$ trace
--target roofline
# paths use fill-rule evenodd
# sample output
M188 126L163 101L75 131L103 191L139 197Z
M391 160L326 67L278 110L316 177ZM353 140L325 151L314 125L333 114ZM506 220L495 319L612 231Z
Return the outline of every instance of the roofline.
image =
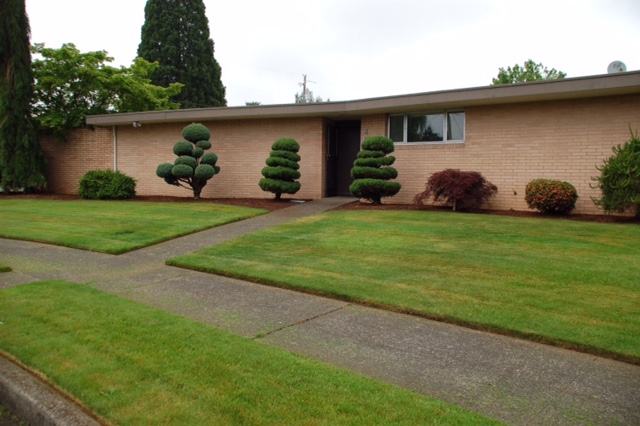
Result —
M609 96L640 93L640 70L622 73L513 84L449 90L347 101L303 104L295 104L187 109L94 115L86 118L87 124L97 126L108 126L129 125L134 122L149 124L156 123L251 119L304 117L353 118L379 113L399 113L420 110L452 109L476 106Z

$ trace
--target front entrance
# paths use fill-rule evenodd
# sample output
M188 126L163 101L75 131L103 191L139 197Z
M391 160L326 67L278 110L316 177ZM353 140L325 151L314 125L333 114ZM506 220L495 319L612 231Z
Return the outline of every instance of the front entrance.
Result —
M352 182L350 174L354 162L360 149L361 121L337 121L330 125L327 130L326 175L326 196L351 196L349 188Z

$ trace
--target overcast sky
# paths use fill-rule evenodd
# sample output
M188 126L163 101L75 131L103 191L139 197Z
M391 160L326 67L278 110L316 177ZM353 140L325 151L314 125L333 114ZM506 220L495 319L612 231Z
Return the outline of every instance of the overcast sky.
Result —
M314 95L334 101L349 100L473 87L489 85L500 69L530 59L565 72L571 77L605 74L609 63L615 60L623 61L629 71L640 69L640 1L636 0L475 0L218 0L205 0L211 36L215 43L215 57L220 64L229 106L238 106L250 101L272 104L293 103L305 73ZM45 43L46 47L58 48L64 43L73 43L83 52L105 49L115 60L112 64L129 66L136 55L143 23L146 0L26 0L32 35L31 43Z

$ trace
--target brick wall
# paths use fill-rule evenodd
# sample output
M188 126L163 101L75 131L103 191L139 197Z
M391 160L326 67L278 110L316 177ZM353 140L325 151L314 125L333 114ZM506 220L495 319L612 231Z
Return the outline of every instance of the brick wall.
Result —
M576 187L579 196L575 213L602 214L591 200L590 196L599 196L599 191L591 188L591 176L598 176L597 165L601 165L604 159L612 155L611 147L630 139L629 126L640 130L640 95L625 96L492 106L472 107L466 108L466 140L464 144L396 146L395 155L397 159L395 165L399 172L398 180L403 186L402 191L393 198L393 202L410 203L414 195L422 191L427 178L433 173L448 168L478 171L498 187L499 192L485 207L499 209L529 210L523 198L525 187L529 181L538 178L556 179L570 182Z
M398 180L403 186L401 192L387 202L411 203L414 195L423 190L426 180L432 173L448 168L479 171L500 189L498 194L487 204L486 208L528 210L523 196L525 187L531 179L542 178L565 180L576 186L579 196L575 213L600 214L589 197L599 195L598 191L591 188L591 177L598 174L596 166L612 154L611 147L629 140L629 126L640 130L640 95L623 96L476 107L466 107L466 140L464 144L395 145L396 167L399 172ZM325 195L325 130L328 120L319 117L220 121L203 122L212 132L212 152L217 153L222 171L212 179L202 192L202 197L271 198L272 194L263 192L257 185L274 141L282 137L292 137L300 143L302 187L296 198L317 199ZM117 169L138 180L137 193L141 195L163 195L190 196L189 190L168 185L155 175L156 166L163 162L174 162L172 147L180 139L184 123L151 124L145 124L139 128L123 126L117 128ZM76 193L80 177L88 170L114 167L113 128L75 131L64 144L43 137L42 144L49 161L49 189L58 193ZM386 134L387 118L385 113L362 117L361 126L362 137Z
M40 142L48 161L47 176L48 191L56 193L65 194L76 194L79 187L79 181L84 174L91 170L113 168L113 135L112 128L95 128L95 130L85 129L78 129L69 133L65 142L57 141L51 136L40 136Z
M300 154L301 189L294 197L314 199L321 198L324 186L323 143L317 143L324 140L324 120L320 118L306 119L271 119L220 121L203 122L211 132L212 148L206 152L214 152L219 158L218 164L222 171L211 179L200 195L204 198L245 198L272 198L273 194L262 191L258 185L265 162L271 150L271 145L278 139L284 137L294 138L301 145ZM138 180L137 193L143 195L161 195L190 196L189 190L168 185L154 174L159 163L167 162L172 163L176 158L172 151L173 145L180 140L185 123L146 124L139 128L125 127L118 127L118 169Z

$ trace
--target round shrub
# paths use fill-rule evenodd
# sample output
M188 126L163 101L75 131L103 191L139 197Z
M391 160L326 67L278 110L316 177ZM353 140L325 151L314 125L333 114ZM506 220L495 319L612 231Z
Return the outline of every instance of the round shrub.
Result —
M397 178L398 173L396 169L391 167L378 168L372 167L362 167L354 166L351 171L351 177L354 179L373 179L388 180Z
M196 147L201 148L204 150L210 149L212 146L211 142L207 140L201 140L196 143Z
M195 143L199 141L208 140L210 139L210 132L207 127L202 124L198 123L193 123L183 128L182 135L184 139L190 142Z
M386 154L382 151L374 151L362 150L358 152L357 157L359 159L372 158L376 158L385 157Z
M364 140L362 144L362 150L369 151L378 151L387 154L394 152L394 144L392 140L388 138L381 136L372 136Z
M262 174L265 178L274 179L287 180L292 180L299 179L301 175L299 171L290 168L284 167L266 167L262 169Z
M260 181L260 188L267 192L271 192L275 194L280 193L293 194L299 191L302 185L298 182L289 182L267 178L262 178Z
M193 146L190 142L184 141L180 141L175 144L173 150L174 154L178 156L191 156L194 147Z
M271 167L285 167L290 168L296 170L298 170L300 166L297 162L274 156L275 157L270 157L266 160L266 164Z
M161 178L165 178L171 175L171 171L174 165L175 164L166 163L164 163L157 166L156 175Z
M108 170L96 170L87 172L80 180L79 185L79 195L85 199L129 199L135 197L135 192L136 180L118 171Z
M394 162L394 157L386 156L381 157L371 157L359 158L354 162L354 166L363 167L368 167L379 168L392 165Z
M204 149L199 147L195 147L193 150L192 155L196 159L201 157L204 153Z
M288 151L273 151L270 153L270 157L275 157L297 162L301 160L301 156L296 153Z
M291 138L281 138L276 141L272 146L272 151L286 151L296 153L299 151L300 147L297 141Z
M195 170L194 174L196 178L203 180L208 180L212 178L216 173L216 171L214 167L210 165L206 164L199 164L195 169Z
M349 189L355 197L371 200L393 196L397 194L401 188L401 184L397 182L391 182L383 180L366 178L367 179L360 179L356 180L350 185Z
M192 177L194 173L194 169L191 167L185 164L178 164L173 167L171 171L172 175L176 178L181 179L186 179Z
M201 164L208 164L214 167L218 160L218 156L216 154L212 153L205 153L201 158L200 160Z
M187 165L193 168L197 167L197 161L194 157L188 156L181 156L175 159L174 165L183 164Z
M567 214L574 209L578 196L575 187L570 183L557 180L541 179L536 179L527 184L525 192L525 199L530 209L536 209L543 213Z

